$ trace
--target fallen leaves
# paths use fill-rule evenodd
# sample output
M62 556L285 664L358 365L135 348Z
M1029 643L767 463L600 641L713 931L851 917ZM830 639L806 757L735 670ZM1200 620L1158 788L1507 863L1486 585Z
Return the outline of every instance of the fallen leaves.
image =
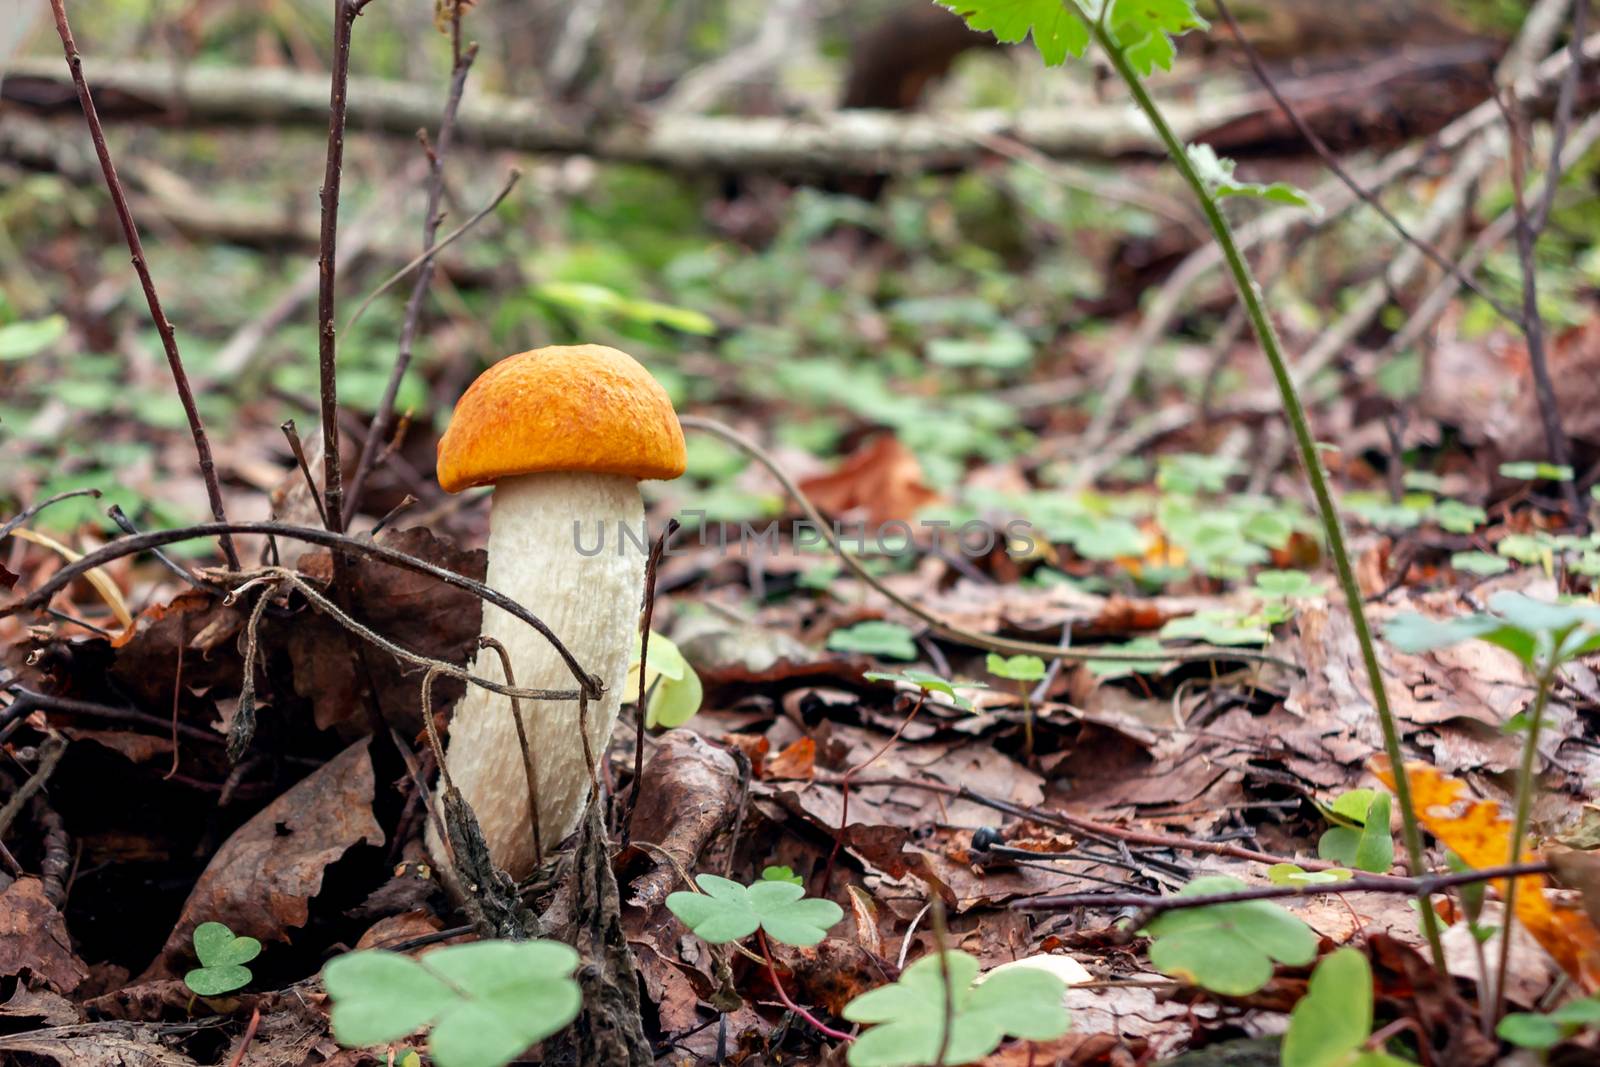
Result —
M0 977L27 976L59 993L71 993L88 975L88 970L75 954L62 916L46 895L43 883L39 878L24 877L14 880L0 895Z
M938 494L924 484L921 467L915 455L894 436L885 434L873 438L845 459L834 472L802 480L799 487L824 513L837 516L861 509L869 522L876 525L913 519L919 511L939 499Z
M1408 763L1406 768L1413 804L1422 824L1473 868L1497 867L1510 862L1511 821L1502 812L1498 802L1470 797L1464 784L1423 763ZM1537 875L1518 876L1515 917L1585 991L1592 993L1600 988L1600 932L1582 911L1547 894L1544 877ZM1375 772L1392 789L1394 784L1393 770L1382 760L1376 761ZM1530 862L1537 858L1528 850L1517 861ZM1503 897L1509 880L1496 881Z
M370 738L362 738L258 812L222 845L194 886L160 955L140 981L172 977L187 969L193 932L203 921L223 922L234 934L269 941L287 941L291 929L303 926L309 917L309 900L320 892L325 869L357 844L383 845L386 834L373 816L374 778L368 750Z

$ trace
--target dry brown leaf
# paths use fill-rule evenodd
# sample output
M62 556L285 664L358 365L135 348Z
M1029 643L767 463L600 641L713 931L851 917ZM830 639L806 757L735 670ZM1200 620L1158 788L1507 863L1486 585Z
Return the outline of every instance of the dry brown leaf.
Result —
M421 730L420 685L425 669L396 661L370 646L362 647L360 659L351 651L361 643L328 617L308 613L293 620L285 639L293 667L295 691L312 702L317 726L323 730L365 713L363 692L369 672L360 669L364 657L386 716L405 734ZM460 664L473 657L480 628L482 603L472 594L423 575L361 558L347 570L347 610L369 627L402 647ZM420 526L404 530L380 532L377 543L479 581L484 578L487 556L482 550L466 550ZM436 680L433 693L435 709L447 707L464 691L464 682L442 677ZM301 561L303 571L331 575L331 559L327 552L308 553ZM489 677L498 678L498 661L490 657ZM274 629L269 620L265 633L271 635Z
M825 514L840 515L858 509L865 510L868 523L879 524L895 520L911 520L920 510L939 500L939 494L923 483L921 467L915 456L895 436L884 434L874 438L849 455L833 473L801 480L800 488Z
M289 940L289 930L303 926L309 917L309 900L320 891L325 869L360 842L382 846L386 836L373 815L374 779L367 738L361 739L295 785L233 833L214 856L194 886L160 955L140 980L147 981L180 975L193 959L191 939L194 928L204 921L224 922L235 934L270 941Z
M57 992L70 994L88 975L88 970L74 952L64 919L46 896L42 880L32 877L21 877L12 882L0 895L0 978L26 974Z
M40 1057L61 1067L195 1067L196 1061L161 1043L160 1030L155 1028L140 1028L129 1034L129 1024L117 1023L88 1028L76 1026L43 1030L0 1038L0 1052Z

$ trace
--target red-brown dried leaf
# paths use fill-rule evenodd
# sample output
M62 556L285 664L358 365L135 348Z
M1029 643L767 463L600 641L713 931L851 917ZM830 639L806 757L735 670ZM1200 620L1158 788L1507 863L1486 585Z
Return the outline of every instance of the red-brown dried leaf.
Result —
M841 515L859 508L865 511L868 523L879 524L894 520L911 520L920 510L939 500L939 494L924 484L920 465L914 454L892 435L884 434L874 438L852 453L833 473L803 480L799 487L826 514Z
M812 778L815 772L816 744L811 737L802 737L786 747L766 762L763 775L766 779L787 779L802 780Z

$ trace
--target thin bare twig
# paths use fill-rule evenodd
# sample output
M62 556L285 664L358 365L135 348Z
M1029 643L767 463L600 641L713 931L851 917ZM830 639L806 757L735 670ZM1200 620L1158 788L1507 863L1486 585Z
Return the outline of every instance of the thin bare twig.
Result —
M104 546L55 572L47 581L23 597L0 606L0 619L24 611L41 610L55 594L85 573L114 560L159 547L188 540L216 536L222 533L257 534L288 538L374 560L429 577L465 591L507 612L538 631L561 657L582 690L597 698L604 689L599 679L585 671L567 647L544 622L515 600L484 584L447 569L371 541L316 528L272 522L239 522L235 523L205 523L122 538ZM508 696L512 690L488 680L473 678L473 683ZM516 690L518 696L540 699L534 691Z
M0 539L4 539L14 530L30 520L42 511L57 503L80 496L91 496L97 499L102 496L101 490L90 487L60 492L30 506L0 525Z
M353 519L365 481L374 465L379 444L384 438L400 383L409 364L422 304L434 274L435 237L443 215L440 208L444 189L443 162L453 138L455 123L467 78L479 49L475 43L463 50L461 42L461 4L451 8L451 38L453 61L449 92L430 160L420 268L407 303L399 339L397 356L383 395L375 412L351 484L350 499L344 519L346 525ZM351 320L351 325L366 305L365 301Z
M153 321L160 337L177 392L194 440L200 470L205 484L213 518L221 524L227 521L211 448L177 344L173 327L164 312L145 258L139 233L109 150L101 123L82 70L82 61L68 21L64 0L50 0L56 27L109 192ZM230 568L239 567L239 557L230 536L225 533L220 537L221 549Z
M287 441L292 454L303 477L320 519L326 526L328 518L324 500L316 484L305 453L294 418L286 419L279 427Z
M522 176L521 169L512 168L508 173L506 180L491 200L443 238L438 240L428 251L418 254L387 277L364 298L362 302L346 321L345 330L349 331L378 297L419 267L432 264L433 259L448 246L462 237L477 224L494 212L515 187Z
M346 121L349 60L353 23L370 0L334 0L333 66L330 87L328 146L324 178L321 191L321 218L319 244L318 339L320 404L324 450L324 521L331 532L340 533L344 529L336 370L336 342L334 325L338 213Z
M1460 285L1476 294L1505 319L1515 325L1521 322L1520 316L1483 289L1430 241L1412 232L1372 193L1353 177L1326 143L1305 121L1298 111L1287 99L1271 76L1257 51L1241 28L1226 0L1214 0L1218 12L1227 23L1257 78L1296 130L1340 182L1363 203L1372 208L1401 239L1414 247L1442 270L1451 275Z
M1166 911L1245 901L1367 892L1398 893L1420 896L1431 894L1453 886L1548 872L1551 868L1547 862L1508 865L1413 878L1355 876L1344 881L1304 885L1269 885L1222 893L1192 895L1116 894L1071 894L1035 897L1013 902L1012 907L1019 910L1057 910L1076 907L1111 908L1137 907L1144 910L1134 929Z
M633 774L623 825L622 841L625 848L630 838L632 818L639 796L642 781L644 741L648 690L648 645L653 617L657 573L662 553L679 527L677 519L672 517L655 543L647 560L640 637L640 680L638 693Z
M510 698L511 712L524 762L525 779L528 793L530 819L535 867L543 867L543 857L538 796L538 780L536 762L527 737L518 699L514 696ZM491 636L480 635L477 642L480 649L492 649L498 655L507 685L515 687L516 683L509 652L501 642Z
M679 420L683 428L709 432L740 448L767 469L800 507L834 553L854 575L903 610L909 612L943 636L966 645L1011 654L1026 654L1077 661L1101 659L1112 661L1159 659L1174 662L1230 660L1270 663L1299 671L1295 664L1258 651L1198 646L1147 653L1100 647L1062 648L1056 645L998 637L955 626L928 609L893 590L868 571L858 558L843 548L830 523L770 454L747 437L713 418L684 414Z
M1553 127L1552 144L1543 197L1530 215L1524 189L1526 165L1518 104L1504 105L1510 129L1510 152L1517 245L1522 278L1523 311L1521 325L1525 337L1538 407L1551 463L1571 468L1571 446L1562 424L1548 363L1542 317L1538 305L1536 244L1548 220L1562 173L1562 153L1568 138L1583 61L1581 44L1588 7L1587 0L1574 0L1573 23L1569 52L1572 61L1561 87ZM1560 483L1566 505L1573 518L1582 521L1584 514L1573 479L1567 478Z

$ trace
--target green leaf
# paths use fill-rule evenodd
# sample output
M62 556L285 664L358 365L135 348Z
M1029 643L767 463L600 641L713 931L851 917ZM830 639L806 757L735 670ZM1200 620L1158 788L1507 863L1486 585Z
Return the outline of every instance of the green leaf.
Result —
M0 362L16 361L28 358L45 350L65 336L67 329L67 322L64 316L57 314L35 320L11 323L0 327Z
M1336 798L1328 810L1330 818L1345 825L1360 827L1365 825L1373 801L1377 795L1377 790L1361 788L1347 791Z
M240 989L252 980L252 972L243 965L256 958L262 950L261 942L252 937L236 937L225 923L205 922L196 927L192 936L197 958L203 966L188 971L184 978L185 984L195 993L202 996L217 996Z
M1481 576L1490 576L1510 570L1512 564L1500 556L1478 551L1452 553L1450 561L1452 567L1457 570Z
M1316 872L1307 871L1294 863L1278 863L1269 867L1267 872L1269 881L1276 885L1304 885L1327 884L1348 880L1354 876L1350 870L1343 868L1332 868Z
M1394 843L1390 827L1391 799L1387 793L1379 793L1374 797L1355 851L1354 866L1361 870L1373 873L1386 873L1394 864Z
M253 974L248 968L241 966L219 966L192 969L185 974L184 983L193 992L201 996L217 996L232 992L242 988L252 980Z
M1570 466L1553 464L1547 462L1521 461L1502 463L1498 469L1499 474L1504 478L1526 480L1569 481L1573 479L1575 473Z
M1187 33L1190 29L1204 29L1209 25L1199 14L1192 0L1104 0L1115 4L1110 19L1110 33L1121 47L1129 63L1142 75L1149 76L1157 67L1169 71L1177 54L1172 38Z
M1260 989L1272 976L1274 962L1301 967L1315 958L1317 937L1303 921L1266 900L1254 900L1169 910L1152 921L1145 932L1155 939L1150 948L1151 963L1165 973L1227 995L1245 995ZM1188 883L1179 896L1202 896L1235 892L1247 888L1241 881L1225 876L1205 876Z
M572 977L580 959L567 945L550 941L517 942L491 941L445 947L425 956L421 964L467 995L467 1000L438 1019L429 1038L429 1052L440 1067L499 1067L515 1058L532 1045L561 1030L576 1018L582 1003L580 986Z
M1345 1067L1371 1036L1373 1009L1372 978L1368 960L1359 950L1347 947L1337 950L1320 961L1311 976L1306 994L1293 1008L1281 1052L1281 1067Z
M1236 164L1233 160L1219 156L1211 146L1197 142L1186 147L1189 161L1213 195L1218 198L1237 197L1250 197L1288 205L1315 209L1307 193L1281 182L1268 185L1238 181L1234 176Z
M1549 1049L1568 1036L1565 1028L1547 1016L1531 1013L1511 1013L1502 1018L1496 1028L1497 1035L1504 1040L1519 1047L1535 1049Z
M1156 654L1149 660L1092 659L1085 664L1092 674L1104 680L1136 674L1153 674L1161 672L1169 661L1160 656L1166 650L1159 639L1141 636L1119 646L1111 646L1107 649L1125 653L1143 653L1148 652Z
M1356 857L1362 838L1362 831L1351 827L1336 826L1325 831L1320 837L1318 843L1318 857L1322 860L1348 866L1356 866Z
M765 866L761 875L761 880L786 882L796 885L804 886L804 881L800 876L796 875L789 866Z
M1072 4L1063 0L936 0L963 18L973 30L990 32L1002 43L1020 43L1031 34L1036 48L1047 65L1054 66L1062 64L1068 56L1082 57L1090 39L1089 30Z
M332 1022L335 1038L349 1047L390 1043L431 1024L429 1051L438 1067L501 1067L530 1047L571 1023L581 1007L581 991L572 976L580 959L570 947L556 942L484 941L438 949L417 960L399 954L375 950L352 953L330 962L323 972L324 985L333 1001Z
M946 696L953 704L966 710L973 710L971 701L959 695L952 682L929 672L913 669L909 669L899 672L863 672L863 679L870 681L906 682L927 693L938 693ZM976 689L987 689L987 684L965 681L960 683L963 688Z
M646 716L646 728L683 726L699 709L703 700L703 685L696 671L671 640L652 630L648 648L649 663L646 669L646 689L649 694ZM622 692L624 700L636 699L639 689L641 638L636 634L629 669Z
M829 928L843 920L843 910L831 901L814 898L806 899L803 885L784 880L763 880L749 886L710 874L700 874L695 879L703 893L675 892L667 897L667 907L696 934L708 942L718 944L739 940L761 929L772 939L805 948L821 941Z
M835 651L860 653L889 659L914 660L918 656L913 633L902 625L885 621L867 621L845 628L835 630L828 636L827 647Z
M1294 570L1264 570L1257 573L1254 583L1259 595L1269 598L1291 599L1321 596L1325 591L1323 584L1315 581L1305 572Z
M329 962L323 972L323 984L333 1002L331 1018L334 1037L345 1046L362 1047L396 1041L426 1026L462 1000L456 992L412 957L385 951L359 951L340 956Z
M984 338L959 339L955 338L937 338L929 340L926 347L929 362L936 365L954 367L984 367L996 369L1013 369L1027 365L1034 358L1034 347L1027 337L1015 330L1003 330Z
M227 925L219 922L205 922L194 928L193 939L197 957L204 967L239 965L249 962L257 957L263 948L256 938L235 936Z
M1197 612L1193 615L1171 619L1159 630L1159 637L1165 640L1192 638L1218 645L1250 645L1267 643L1272 635L1249 618L1230 611L1217 610Z
M1045 663L1040 657L1024 654L1009 657L1003 657L994 653L988 653L986 667L989 673L1005 679L1025 682L1038 681L1044 678L1046 671Z
M1434 519L1444 531L1461 534L1470 534L1479 526L1487 521L1487 513L1483 508L1466 504L1453 500L1442 500L1431 509Z
M934 1063L943 1044L945 1065L967 1064L990 1054L1006 1036L1035 1041L1051 1040L1067 1032L1069 1022L1063 1001L1066 986L1057 976L1034 968L1001 969L977 985L978 961L963 951L946 951L941 964L939 955L925 957L908 966L895 983L866 992L844 1007L843 1018L870 1026L852 1045L847 1058L851 1067L912 1067ZM947 1015L949 1020L949 1041L943 1041ZM949 974L948 992L944 972Z

